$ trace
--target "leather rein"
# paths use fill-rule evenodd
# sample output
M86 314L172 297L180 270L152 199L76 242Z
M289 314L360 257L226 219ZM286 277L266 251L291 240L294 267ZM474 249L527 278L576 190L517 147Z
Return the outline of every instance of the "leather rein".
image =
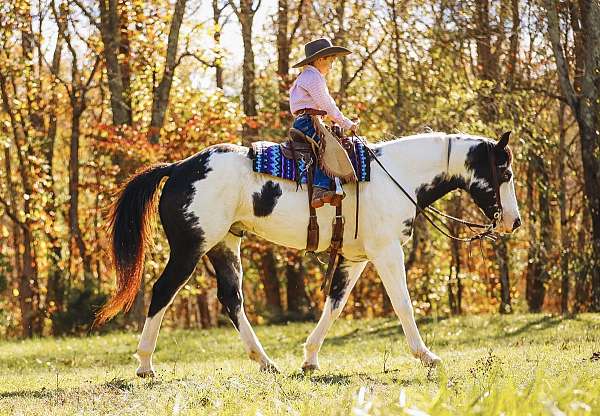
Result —
M417 213L422 215L432 226L445 236L453 240L469 243L478 240L488 239L494 241L498 239L497 235L494 231L501 217L502 209L499 187L498 177L494 152L488 148L488 157L491 165L493 185L495 193L496 205L496 209L493 215L494 219L488 224L477 223L460 219L442 212L433 207L422 208L415 200L393 176L386 168L379 159L375 153L367 144L364 139L354 134L353 136L362 142L371 156L383 170L397 187L398 187L417 209ZM446 223L439 218L442 217L453 221L471 228L479 228L484 230L469 237L463 237L452 235L452 232ZM451 138L448 138L448 165L449 165L451 150ZM433 218L440 222L446 230L436 223Z

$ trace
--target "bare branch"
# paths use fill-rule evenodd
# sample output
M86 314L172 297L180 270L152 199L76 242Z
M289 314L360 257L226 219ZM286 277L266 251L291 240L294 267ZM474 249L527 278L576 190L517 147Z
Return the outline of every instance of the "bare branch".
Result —
M548 35L555 57L560 85L568 105L577 112L579 102L575 91L569 77L569 73L568 64L565 58L563 48L560 39L560 26L558 14L558 7L557 0L545 0L544 3L547 10L548 26Z
M214 67L215 65L214 63L210 62L207 61L202 58L196 54L192 52L186 51L180 55L174 67L175 68L180 65L183 59L187 57L189 57L193 58L200 63L206 66L207 67Z
M0 203L5 206L4 214L8 216L11 220L25 231L29 231L25 223L18 219L15 214L11 212L12 206L8 203L0 196Z
M89 88L97 69L98 68L101 61L100 56L97 55L95 60L94 65L87 80L84 85L83 90L84 88L84 94Z
M80 0L69 0L72 2L80 9L92 24L98 28L100 28L100 26L96 19L94 17L90 12L90 11L83 6L83 4L81 4Z
M227 0L228 2L228 3L238 18L239 20L240 15L240 11L238 7L235 4L233 0Z
M291 44L294 37L302 21L303 15L302 11L305 1L306 0L300 0L298 5L297 12L297 19L293 26L288 40L288 44Z
M364 69L366 65L371 59L374 54L380 49L383 44L385 38L383 37L382 37L377 46L372 51L368 52L367 56L362 60L361 64L358 69L357 69L349 80L345 83L344 88L344 89L348 88L351 83L353 82L360 72Z

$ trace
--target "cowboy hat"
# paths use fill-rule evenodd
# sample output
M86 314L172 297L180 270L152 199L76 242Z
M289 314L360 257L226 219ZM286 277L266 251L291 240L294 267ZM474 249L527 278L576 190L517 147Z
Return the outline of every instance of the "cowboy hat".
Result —
M306 58L292 66L295 68L300 67L308 64L321 57L351 54L351 51L343 47L332 45L328 39L324 38L321 38L305 44L305 54Z

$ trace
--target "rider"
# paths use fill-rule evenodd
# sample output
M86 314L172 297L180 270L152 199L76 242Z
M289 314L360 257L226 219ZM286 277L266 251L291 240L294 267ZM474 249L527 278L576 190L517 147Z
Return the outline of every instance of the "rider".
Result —
M359 122L350 120L343 115L336 105L327 88L325 77L329 71L334 58L352 53L349 49L338 46L333 46L328 39L322 38L305 44L305 52L306 58L294 65L293 68L304 67L302 71L290 89L290 110L294 117L293 127L319 142L319 137L315 133L315 128L312 123L311 116L327 115L343 129L348 129L355 133ZM335 191L331 190L331 179L316 165L313 182L314 187L311 205L316 209L327 203L338 206L342 198L338 198Z

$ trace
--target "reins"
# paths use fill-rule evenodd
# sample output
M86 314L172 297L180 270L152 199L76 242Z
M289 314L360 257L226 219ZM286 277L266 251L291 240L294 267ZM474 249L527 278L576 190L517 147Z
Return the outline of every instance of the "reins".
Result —
M492 163L492 173L498 208L494 215L494 220L489 224L483 224L467 221L444 213L433 207L422 208L386 168L379 159L376 154L366 143L362 138L354 134L354 137L361 141L371 156L383 170L393 182L403 193L416 208L419 213L436 229L445 236L453 240L469 243L486 238L494 241L498 238L494 230L496 224L500 217L501 210L498 181L494 161L493 152L487 152ZM438 217L443 217L472 228L480 228L484 230L469 237L463 237L452 235L450 229L447 224ZM432 218L432 217L441 223L447 231L441 228ZM450 144L448 150L448 161L450 156Z

